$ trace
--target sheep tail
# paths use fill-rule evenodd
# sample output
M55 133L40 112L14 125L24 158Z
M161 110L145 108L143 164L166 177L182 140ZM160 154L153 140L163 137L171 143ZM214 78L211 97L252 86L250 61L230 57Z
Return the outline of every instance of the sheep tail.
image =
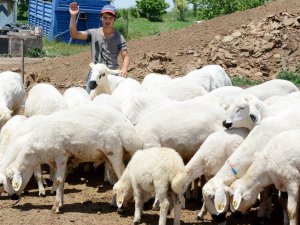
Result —
M176 174L171 183L171 187L173 191L177 194L182 194L184 190L183 190L187 179L187 175L185 171L184 172L180 172Z

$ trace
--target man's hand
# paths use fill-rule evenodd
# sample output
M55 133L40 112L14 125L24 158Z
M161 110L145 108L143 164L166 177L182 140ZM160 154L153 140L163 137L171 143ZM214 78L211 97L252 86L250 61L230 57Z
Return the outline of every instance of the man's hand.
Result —
M122 69L120 73L121 76L125 78L127 78L128 74L128 73L127 69L123 68Z
M69 12L71 16L76 16L79 12L79 7L76 2L72 2L71 4L70 2Z

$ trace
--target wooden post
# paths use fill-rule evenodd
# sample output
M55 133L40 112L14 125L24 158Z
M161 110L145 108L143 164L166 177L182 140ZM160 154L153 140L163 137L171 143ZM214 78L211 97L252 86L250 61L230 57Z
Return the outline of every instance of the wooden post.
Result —
M21 38L21 70L23 85L24 83L24 40L25 39Z

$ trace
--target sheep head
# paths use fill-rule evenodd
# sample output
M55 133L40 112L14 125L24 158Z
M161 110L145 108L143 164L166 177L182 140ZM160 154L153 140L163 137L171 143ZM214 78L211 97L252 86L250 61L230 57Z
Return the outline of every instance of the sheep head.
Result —
M90 63L91 73L89 84L88 84L90 89L93 90L99 85L100 85L101 80L107 79L105 80L108 84L107 77L108 74L116 75L120 73L120 71L118 70L114 70L110 69L104 64L100 63L94 64L95 63Z

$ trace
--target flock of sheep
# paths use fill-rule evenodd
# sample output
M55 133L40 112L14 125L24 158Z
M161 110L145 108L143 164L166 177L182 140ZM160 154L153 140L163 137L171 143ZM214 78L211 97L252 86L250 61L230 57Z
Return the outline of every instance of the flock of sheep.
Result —
M251 87L243 89L232 85L231 80L222 67L215 65L208 65L177 78L153 73L146 75L142 82L129 78L114 76L120 71L108 69L104 64L91 64L92 76L88 85L92 90L90 94L80 87L71 87L62 94L51 84L43 83L36 84L30 89L26 98L22 81L20 75L9 71L0 73L0 193L5 191L14 199L18 199L33 173L37 181L40 195L45 195L44 182L40 166L47 163L50 167L50 177L53 182L51 193L57 193L52 210L58 213L63 205L64 184L68 167L77 167L79 163L92 162L97 166L104 162L105 168L105 180L114 185L111 205L116 205L120 214L132 198L135 203L134 224L141 223L144 203L154 197L153 209L160 210L159 225L165 225L168 211L174 210L174 225L180 224L180 214L189 196L196 194L191 191L191 184L196 187L198 178L204 177L206 182L202 184L203 205L197 217L201 219L207 211L220 224L226 224L226 211L245 213L260 197L260 205L257 217L262 218L270 216L272 205L269 194L273 184L280 192L280 197L284 212L284 224L298 225L298 208L300 173L300 106L300 94L298 88L289 81L276 79Z

